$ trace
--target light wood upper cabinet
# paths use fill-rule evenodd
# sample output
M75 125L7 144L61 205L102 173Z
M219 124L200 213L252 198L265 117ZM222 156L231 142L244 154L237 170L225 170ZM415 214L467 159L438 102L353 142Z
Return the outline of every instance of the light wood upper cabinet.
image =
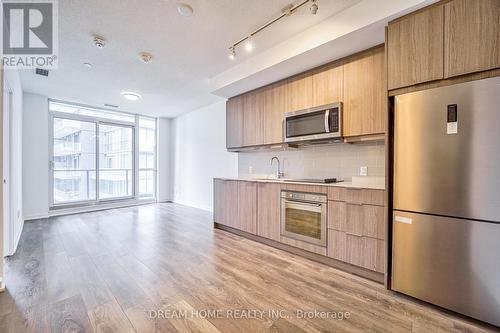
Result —
M286 108L285 112L296 111L306 109L312 106L312 96L313 94L312 77L311 73L307 72L289 79L287 83L286 98Z
M265 91L261 90L256 90L243 95L244 96L243 107L243 146L261 145L264 140L264 119L265 95Z
M387 95L385 82L384 47L378 47L362 53L345 62L343 67L344 77L344 81L343 98L344 102L343 119L343 133L345 137L384 133L385 129L387 110Z
M286 108L285 102L286 100L286 88L287 90L286 82L279 82L265 88L265 104L263 113L264 125L264 133L263 135L264 139L263 143L268 144L283 143L283 121Z
M235 148L243 146L243 96L238 96L228 100L226 103L226 148Z
M312 106L318 106L343 101L343 67L341 63L336 63L336 64L313 71L312 82Z
M449 77L480 71L496 68L500 67L500 0L455 0L445 4L444 35L444 59L445 61L444 72L445 77Z
M257 220L257 235L263 237L271 239L276 241L280 241L280 195L281 185L274 183L260 183L256 186L258 190L257 195L258 201L257 205L258 209Z
M443 5L438 5L406 17L389 25L387 37L388 75L388 88L389 90L443 78Z

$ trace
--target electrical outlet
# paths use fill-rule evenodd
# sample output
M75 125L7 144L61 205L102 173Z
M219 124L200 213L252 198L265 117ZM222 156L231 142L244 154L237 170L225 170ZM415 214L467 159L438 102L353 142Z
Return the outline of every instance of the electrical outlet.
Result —
M253 174L253 166L249 166L248 170L249 174Z
M360 169L360 176L367 176L368 174L368 167L366 166L361 166Z

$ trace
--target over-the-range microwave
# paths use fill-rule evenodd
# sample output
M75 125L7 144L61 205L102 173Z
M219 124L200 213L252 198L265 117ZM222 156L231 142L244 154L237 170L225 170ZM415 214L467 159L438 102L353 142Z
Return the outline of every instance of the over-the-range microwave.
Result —
M285 142L294 142L318 140L337 138L342 138L342 103L338 102L304 110L285 113L285 117L284 132Z

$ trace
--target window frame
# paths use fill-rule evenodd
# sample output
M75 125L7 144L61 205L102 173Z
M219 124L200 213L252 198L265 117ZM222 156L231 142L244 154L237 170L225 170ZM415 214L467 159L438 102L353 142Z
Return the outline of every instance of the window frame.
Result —
M89 106L49 99L48 103L49 125L49 152L48 156L49 166L49 209L54 210L58 209L91 206L116 202L131 201L145 201L156 202L158 190L157 164L158 158L158 122L156 117L152 117ZM96 124L96 130L95 171L96 169L95 199L91 200L83 200L60 203L54 203L54 118L90 122ZM107 198L99 198L100 187L99 166L100 153L99 148L100 139L99 134L101 125L111 125L128 127L132 129L132 176L134 177L132 183L132 191L130 196ZM155 123L154 168L139 169L139 118L153 120ZM113 113L123 113L135 117L133 122L97 117L66 112L52 111L50 106L51 102L76 107L81 107ZM154 171L154 187L153 196L144 196L139 195L139 171Z

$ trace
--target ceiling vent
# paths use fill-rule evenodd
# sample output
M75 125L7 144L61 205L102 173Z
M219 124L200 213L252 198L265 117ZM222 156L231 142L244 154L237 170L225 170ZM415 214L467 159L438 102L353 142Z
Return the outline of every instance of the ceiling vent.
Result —
M39 75L47 77L49 76L49 70L38 68L37 67L35 72L38 76Z

